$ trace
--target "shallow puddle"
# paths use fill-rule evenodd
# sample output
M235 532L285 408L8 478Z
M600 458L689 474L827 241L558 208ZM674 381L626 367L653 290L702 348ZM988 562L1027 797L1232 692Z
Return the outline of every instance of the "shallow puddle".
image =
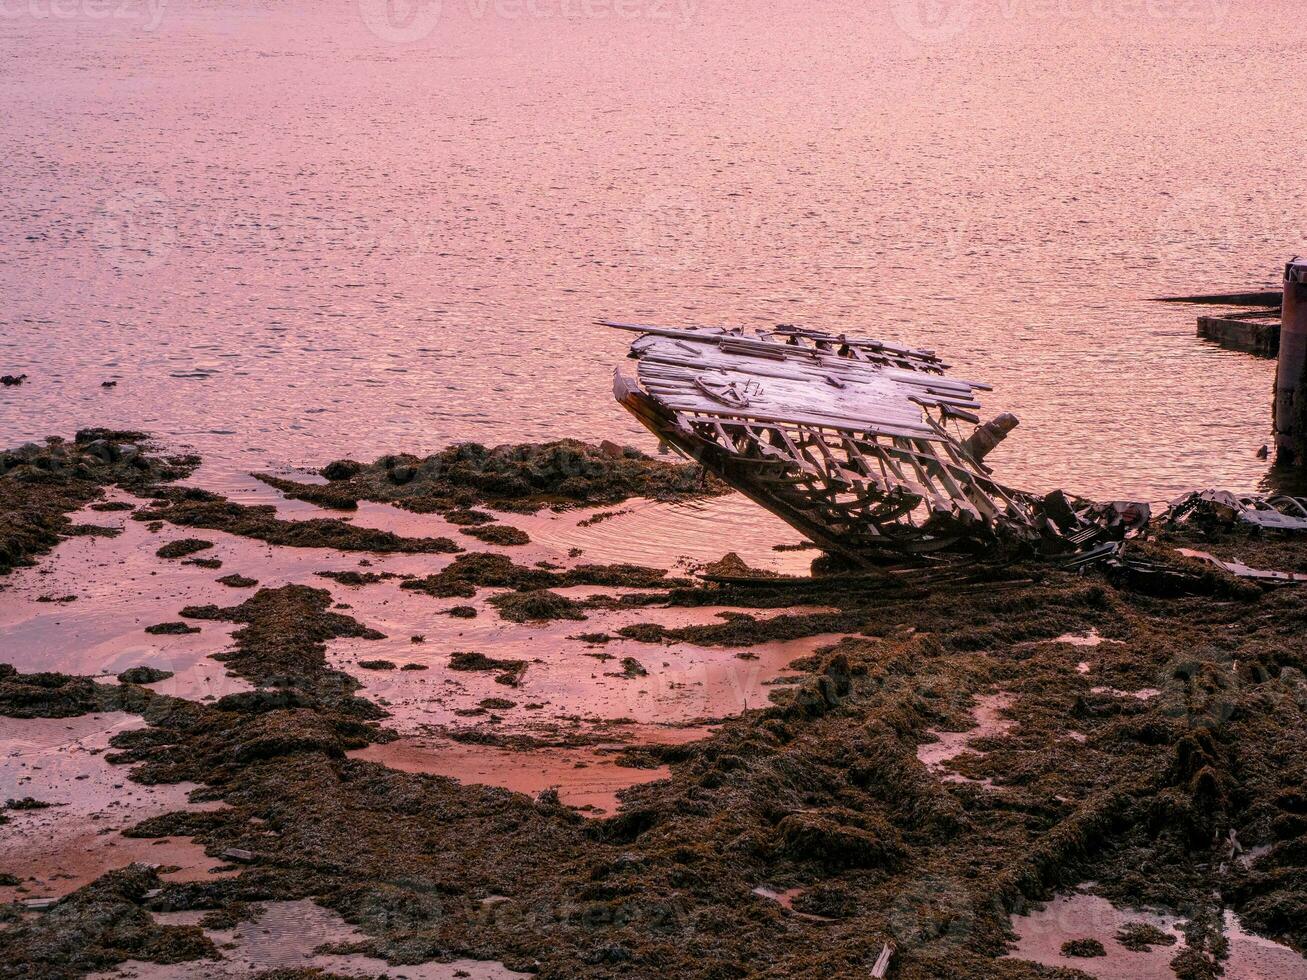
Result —
M499 963L461 959L445 964L436 963L408 966L390 966L383 960L358 954L344 955L314 954L314 949L325 944L350 943L368 938L332 912L307 900L265 903L256 922L244 922L229 930L205 930L222 954L221 961L204 960L168 965L128 961L112 971L90 975L93 980L213 980L248 977L260 972L279 969L314 969L339 975L369 977L387 976L399 980L512 980L529 976L509 970ZM160 913L155 916L161 924L182 925L197 924L202 912Z
M103 758L112 735L144 724L136 716L120 713L100 713L68 719L6 719L0 729L0 799L30 798L53 805L41 809L8 811L10 822L0 827L0 871L22 878L26 893L0 887L0 900L65 895L107 871L135 862L180 868L163 876L169 881L207 879L212 868L224 862L205 855L203 846L182 838L135 839L122 836L121 831L149 817L179 810L206 810L222 806L216 803L190 804L186 798L196 784L144 786L128 779L129 766L112 766Z
M461 715L489 699L512 701L512 707L495 709L497 724L508 730L535 730L557 718L628 719L647 724L676 723L733 716L749 709L768 706L772 681L796 675L788 665L840 640L840 634L828 634L738 648L637 642L615 636L622 626L651 622L670 627L721 622L715 608L591 610L588 619L519 624L502 621L483 596L462 602L480 610L476 619L452 619L440 612L447 603L385 583L360 589L348 597L353 616L387 634L387 640L340 639L328 643L329 663L362 681L364 695L382 702L392 715L386 724L408 734L432 724L463 726L484 724L485 715ZM450 671L450 655L470 651L501 660L521 660L528 664L515 687L496 682L498 671ZM362 669L359 663L380 660L411 669ZM594 632L611 637L606 643L588 642L577 637ZM632 675L623 664L629 657L646 673ZM606 590L584 587L564 593L597 594Z
M1105 899L1084 893L1056 895L1051 901L1025 915L1012 917L1012 927L1018 939L1007 956L1059 968L1079 970L1101 980L1176 980L1169 962L1186 945L1180 927L1182 918L1160 912L1118 908ZM1230 945L1230 958L1224 962L1225 976L1231 980L1302 980L1307 977L1307 960L1286 946L1245 932L1232 912L1225 912L1225 932ZM1136 952L1121 945L1116 938L1118 931L1129 923L1145 923L1176 939L1173 944L1151 946ZM1066 957L1061 952L1064 942L1094 938L1103 944L1105 957Z
M992 788L992 780L975 780L946 770L945 764L965 752L972 751L970 743L982 738L1005 734L1015 726L1015 721L1002 717L1001 712L1014 703L1014 696L1006 691L976 696L971 713L976 726L965 732L930 730L930 734L936 737L937 741L919 745L916 751L918 759L945 782L970 783Z
M349 753L352 758L376 762L401 771L447 776L465 783L490 785L534 796L547 789L557 789L561 803L596 817L610 815L619 808L618 792L629 787L665 778L671 773L667 767L644 769L619 766L616 760L620 745L533 749L529 751L512 751L435 739L415 738L377 745ZM687 732L691 737L705 734L701 729Z

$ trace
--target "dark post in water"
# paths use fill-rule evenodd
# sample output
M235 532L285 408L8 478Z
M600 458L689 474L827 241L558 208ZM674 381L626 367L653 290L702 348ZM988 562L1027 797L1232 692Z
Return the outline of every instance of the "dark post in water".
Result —
M1307 260L1296 258L1286 266L1284 286L1278 368L1275 392L1274 418L1277 458L1281 464L1307 466L1307 339Z

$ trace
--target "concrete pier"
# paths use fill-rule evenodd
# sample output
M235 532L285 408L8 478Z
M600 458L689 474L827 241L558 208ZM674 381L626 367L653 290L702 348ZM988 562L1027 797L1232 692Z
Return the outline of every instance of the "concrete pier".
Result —
M1280 338L1281 324L1278 316L1271 311L1260 311L1256 313L1232 314L1221 316L1200 316L1197 320L1197 335L1201 338L1211 341L1227 349L1241 351L1272 359L1278 355Z
M1275 393L1274 420L1277 461L1282 465L1307 466L1307 259L1295 259L1286 265L1278 365Z

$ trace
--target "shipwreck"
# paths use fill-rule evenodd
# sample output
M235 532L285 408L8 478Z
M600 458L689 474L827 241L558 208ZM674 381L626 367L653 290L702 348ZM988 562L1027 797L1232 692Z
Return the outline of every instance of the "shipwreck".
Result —
M1074 554L1148 523L1146 504L1097 505L1058 493L1042 496L1019 491L996 480L984 458L1019 422L1008 413L981 424L979 393L992 390L984 383L949 376L949 366L933 351L785 325L748 334L741 328L675 328L603 321L605 326L639 333L629 351L638 364L634 378L615 371L614 394L618 401L661 440L782 519L824 549L866 566L891 555L1003 548Z

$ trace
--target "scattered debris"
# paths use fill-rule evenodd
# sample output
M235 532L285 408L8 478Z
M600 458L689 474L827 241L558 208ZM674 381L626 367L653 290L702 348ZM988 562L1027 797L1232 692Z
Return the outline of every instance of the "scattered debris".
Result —
M1253 579L1268 585L1307 584L1307 574L1256 569L1238 561L1224 561L1206 552L1190 549L1177 549L1180 554L1188 557L1206 561L1239 578Z
M875 980L880 980L886 976L888 971L895 948L890 942L883 945L883 946L872 967L871 976Z
M1173 527L1206 522L1215 522L1228 527L1240 522L1265 530L1300 532L1307 531L1307 498L1286 495L1264 496L1248 494L1240 495L1220 490L1193 491L1172 502L1168 510L1162 517L1162 524Z

